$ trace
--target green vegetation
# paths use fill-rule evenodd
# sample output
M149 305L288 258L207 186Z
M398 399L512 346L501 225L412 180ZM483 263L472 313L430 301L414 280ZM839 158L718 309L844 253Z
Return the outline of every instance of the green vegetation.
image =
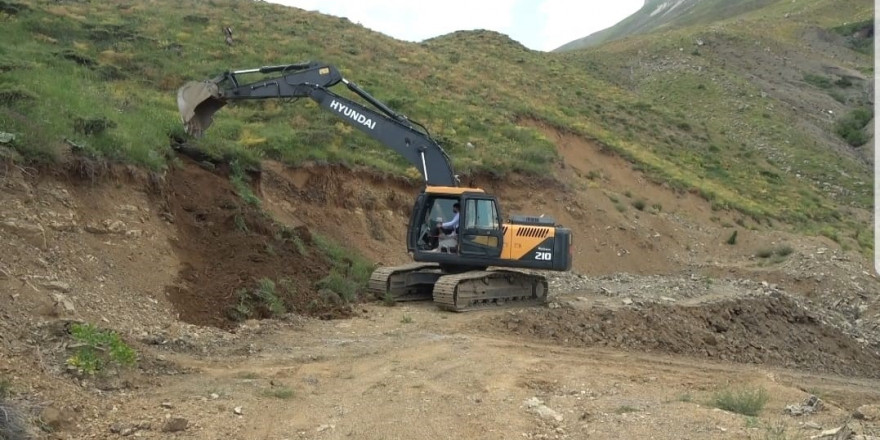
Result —
M738 231L734 230L731 235L730 235L726 241L727 245L735 245L737 240Z
M828 89L832 87L832 82L830 78L825 76L813 74L804 74L804 81L812 85L822 89Z
M67 359L67 364L86 374L92 375L104 371L109 367L131 367L136 363L137 357L135 351L122 340L116 332L101 329L91 324L84 324L76 323L71 325L70 332L71 336L75 342L75 350L73 356Z
M227 316L236 321L242 321L254 318L276 318L288 312L288 306L276 290L276 283L267 277L259 280L254 288L248 289L239 289L236 293L238 299L238 303L227 310ZM288 283L281 283L283 291L282 293L283 297L292 297L294 293L293 286Z
M409 324L414 322L412 317L410 315L406 314L404 314L401 319L401 323L405 324Z
M755 256L764 259L773 257L774 255L778 258L783 259L793 253L794 249L788 245L781 245L779 246L762 248L755 252Z
M641 411L638 408L627 405L623 405L618 407L614 410L615 414L623 414L637 412Z
M863 145L868 141L869 137L865 130L868 124L874 117L872 107L861 107L853 110L840 119L835 124L835 132L849 144L855 147Z
M4 399L11 396L12 392L12 382L8 378L4 377L0 377L0 399Z
M757 416L769 400L769 393L763 388L749 389L745 389L734 390L726 389L718 392L714 395L713 402L713 406L720 409L748 416Z
M265 396L283 400L287 400L293 398L295 394L292 388L285 386L279 387L274 387L264 391Z
M246 174L238 160L234 160L230 162L230 171L229 175L230 181L240 198L251 205L259 206L261 202L259 198L254 194L251 188L251 178Z
M329 258L333 265L329 274L317 283L319 288L326 289L334 293L346 303L355 302L366 289L371 275L374 269L373 263L362 257L322 236L315 234L313 238L318 248Z
M831 30L847 38L847 43L850 48L867 55L873 54L874 50L874 20L870 19L847 23L843 25L835 27Z

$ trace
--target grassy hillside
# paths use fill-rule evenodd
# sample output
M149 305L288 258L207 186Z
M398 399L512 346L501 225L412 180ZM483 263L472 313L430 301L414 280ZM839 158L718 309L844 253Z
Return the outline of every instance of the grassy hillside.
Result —
M0 145L0 153L20 160L50 162L60 160L72 151L98 159L132 163L158 170L169 165L170 139L184 137L176 112L175 91L186 80L207 78L225 70L316 59L335 64L344 74L393 108L428 126L454 159L458 172L552 174L560 160L551 141L523 122L535 120L589 138L626 157L654 178L682 191L698 191L718 209L737 209L761 222L784 221L870 249L870 227L852 213L871 207L870 169L835 132L834 118L818 112L820 121L802 117L804 102L833 106L835 115L844 115L864 104L861 80L850 78L851 86L821 89L805 79L809 73L836 85L841 78L822 69L828 61L872 78L871 56L843 45L838 58L802 44L802 36L813 28L838 37L832 29L873 16L872 5L865 1L808 0L771 6L769 13L720 26L680 28L655 37L618 41L594 51L552 54L530 51L505 36L490 32L457 32L418 44L401 42L341 19L260 2L221 0L207 2L159 0L147 3L24 1L0 0L0 132L13 133L15 141ZM306 100L290 103L278 101L248 102L222 109L207 136L195 143L202 149L248 162L271 157L289 163L315 160L369 166L386 173L416 175L399 157ZM773 54L796 54L817 69L799 70L790 82L807 97L794 102L755 83L754 76L769 74L755 59L767 46ZM225 45L222 28L232 26L236 43Z
M708 25L755 10L759 10L769 4L782 2L780 0L647 0L641 8L633 14L613 26L580 39L568 43L556 49L556 51L564 51L581 49L599 45L603 43L634 35L647 33L664 29L668 30L684 26L697 25Z
M676 121L662 130L678 129L684 135L651 143L648 148L686 172L685 178L694 186L705 188L701 180L720 184L723 191L742 195L773 217L801 224L813 224L815 230L836 239L850 238L866 249L870 247L870 218L857 216L850 208L873 206L871 135L866 126L873 118L873 5L866 1L809 1L781 2L709 26L695 25L615 41L594 49L566 53L565 61L581 65L597 76L639 95L644 107L661 108ZM707 197L715 201L730 198L716 193Z

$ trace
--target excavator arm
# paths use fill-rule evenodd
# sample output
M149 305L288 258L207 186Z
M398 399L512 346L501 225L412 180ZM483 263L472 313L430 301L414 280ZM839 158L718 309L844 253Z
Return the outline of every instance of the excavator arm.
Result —
M309 98L344 121L400 154L422 173L426 185L453 187L459 184L448 155L430 135L425 127L392 110L352 82L345 79L335 67L317 62L309 62L226 72L211 80L187 83L179 89L177 99L181 116L187 132L198 138L212 123L214 113L231 101L260 99ZM341 82L372 106L371 108L328 90ZM279 73L278 76L265 77L257 81L243 84L239 80L239 76L257 73L266 74Z

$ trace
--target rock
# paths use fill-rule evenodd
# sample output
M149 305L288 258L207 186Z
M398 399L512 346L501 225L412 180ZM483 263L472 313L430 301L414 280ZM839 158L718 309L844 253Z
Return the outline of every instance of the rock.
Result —
M3 229L26 240L28 243L41 249L45 249L47 246L47 240L44 228L40 224L34 223L25 223L12 220L6 220L0 224L0 229Z
M160 406L163 408L168 409L172 409L173 407L173 405L169 402L162 402Z
M55 307L58 314L71 313L75 313L75 309L74 305L71 300L64 295L59 293L56 293L52 295L55 302Z
M243 410L241 406L238 406L233 409L235 410L233 410L236 415L241 415L243 414Z
M105 227L92 224L89 224L84 227L85 231L89 233L99 235L108 234L110 231L106 228Z
M622 301L624 305L631 305L633 304L633 300L630 298L624 298Z
M880 421L880 405L863 405L858 408L852 414L855 419L869 421Z
M69 284L59 281L50 281L52 282L42 283L42 287L59 292L68 293L71 289Z
M129 230L125 232L125 236L128 238L139 238L143 235L143 231L135 229L136 230Z
M105 224L109 232L120 234L125 233L126 229L125 224L121 221L117 220L113 221L105 221Z
M48 427L53 431L58 431L63 430L72 425L74 420L74 414L69 410L52 406L48 406L43 408L40 414L40 423Z
M174 417L167 420L163 426L162 429L163 432L178 432L186 430L188 426L188 420L184 418L180 417Z
M335 429L335 425L331 424L322 424L315 430L318 432L322 432Z
M524 402L526 407L532 412L544 419L552 419L558 422L563 421L563 416L554 410L546 406L541 400L536 397L532 397Z
M845 425L840 427L823 431L819 434L815 436L811 436L810 439L844 440L849 439L852 434L852 430L847 426Z
M790 415L794 416L809 415L819 411L822 409L823 405L822 401L817 397L812 395L800 404L787 405L785 408L785 412Z

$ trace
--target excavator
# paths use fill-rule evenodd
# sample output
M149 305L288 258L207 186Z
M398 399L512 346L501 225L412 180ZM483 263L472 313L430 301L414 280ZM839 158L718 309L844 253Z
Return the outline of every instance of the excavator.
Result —
M243 100L308 98L337 117L401 155L422 174L424 187L416 197L408 227L406 241L413 263L375 269L369 281L368 290L379 299L401 301L432 299L440 308L458 312L517 303L522 305L546 303L549 283L539 270L568 271L572 263L572 237L570 229L557 225L553 219L545 216L512 215L505 224L497 198L480 188L462 187L446 152L431 136L426 127L393 110L354 83L344 78L335 66L312 61L300 63L227 71L209 80L187 82L178 90L177 101L182 121L188 134L199 138L213 122L213 115L229 102ZM364 104L331 91L339 83L364 100ZM261 74L259 79L242 83L242 76Z

